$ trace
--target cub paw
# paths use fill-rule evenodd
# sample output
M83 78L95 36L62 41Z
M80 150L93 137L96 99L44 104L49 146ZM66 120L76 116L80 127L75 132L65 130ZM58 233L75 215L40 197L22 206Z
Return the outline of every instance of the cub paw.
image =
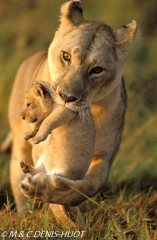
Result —
M47 138L47 136L49 135L45 134L41 136L35 136L37 137L33 138L33 143L36 144L37 144L43 141Z
M23 134L23 138L26 140L30 140L28 139L32 138L37 134L38 130L39 129L34 129L33 131L29 131Z
M20 165L22 169L25 174L28 173L30 173L30 169L28 164L24 161L22 161L21 160Z
M33 185L31 184L31 180L32 176L30 175L29 175L26 177L21 181L19 186L20 186L21 191L26 197L30 198L34 198L35 194L35 189Z
M38 174L34 176L30 174L27 174L25 178L20 182L20 187L21 191L26 197L31 198L45 202L46 202L47 196L47 192L46 192L49 188L47 190L47 178L48 178L47 174L43 173L38 173ZM50 192L52 192L51 189Z
M31 138L31 134L28 132L27 132L22 135L25 140L29 140Z

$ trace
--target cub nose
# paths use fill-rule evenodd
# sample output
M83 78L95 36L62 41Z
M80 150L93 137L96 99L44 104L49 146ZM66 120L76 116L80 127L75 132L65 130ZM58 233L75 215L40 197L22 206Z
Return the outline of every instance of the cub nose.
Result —
M68 96L60 90L59 89L59 94L62 99L66 102L72 102L77 100L77 98L73 96Z
M22 119L25 120L25 116L23 112L21 114Z

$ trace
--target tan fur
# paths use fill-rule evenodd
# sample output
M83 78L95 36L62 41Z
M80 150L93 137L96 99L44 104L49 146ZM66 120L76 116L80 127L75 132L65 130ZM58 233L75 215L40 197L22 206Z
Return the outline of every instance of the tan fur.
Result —
M24 104L22 113L22 117L36 129L37 129L38 133L34 135L34 128L32 132L28 132L26 136L33 137L33 143L39 143L44 140L48 137L49 133L52 135L48 145L44 149L42 155L37 162L35 168L28 163L22 161L21 166L25 174L26 173L30 173L34 175L40 172L45 172L49 174L48 178L55 174L61 176L69 178L73 180L78 180L83 179L88 169L91 162L94 146L95 135L94 134L94 124L90 113L87 108L85 114L87 114L83 120L78 113L74 112L62 105L58 105L52 110L52 106L55 105L51 96L52 93L50 85L42 83L42 85L39 83L32 85L28 90L25 95L24 100ZM43 89L44 87L45 94L43 94ZM32 148L36 148L35 144ZM47 112L49 114L46 118ZM79 145L79 151L77 150ZM54 131L51 133L52 129ZM62 186L59 187L62 189Z
M16 202L19 210L22 210L26 201L18 189L18 185L24 175L20 173L19 159L27 159L28 162L32 163L31 152L31 145L21 137L23 132L28 131L28 127L26 123L20 119L20 115L24 95L31 83L36 81L36 79L49 82L53 86L55 103L63 105L72 110L78 112L90 107L95 126L96 134L94 150L91 164L83 180L74 181L56 175L51 181L47 178L46 173L39 173L24 180L24 182L27 187L25 194L29 197L54 204L54 203L72 206L78 205L87 198L79 192L91 197L103 187L107 180L110 168L118 150L124 123L124 116L127 102L125 88L123 78L123 65L130 48L137 35L137 27L135 21L117 30L112 29L104 23L89 21L84 21L81 9L78 1L71 1L66 3L62 9L61 24L48 50L48 58L46 50L39 52L27 59L20 68L17 74L10 100L9 117L10 125L13 136L13 147L11 165L11 183ZM47 139L36 146L36 150L34 154L34 164L50 141L49 136ZM52 182L71 186L70 190L65 187L65 191L55 191ZM44 190L45 186L47 188L46 195ZM73 101L66 101L66 99L73 99ZM76 211L71 210L75 216ZM62 210L61 215L57 213L61 220ZM77 188L77 192L72 188ZM48 157L51 153L47 152ZM67 143L68 145L68 138L66 138Z
M9 132L4 140L0 145L0 153L5 153L10 151L12 144L12 136L11 132Z
M26 92L24 97L24 101L21 116L23 117L21 118L27 121L25 122L28 122L33 130L30 131L25 133L23 136L25 140L27 140L35 136L37 133L41 124L43 121L52 111L53 102L49 90L48 92L48 87L46 83L44 82L36 82L35 84L34 82Z

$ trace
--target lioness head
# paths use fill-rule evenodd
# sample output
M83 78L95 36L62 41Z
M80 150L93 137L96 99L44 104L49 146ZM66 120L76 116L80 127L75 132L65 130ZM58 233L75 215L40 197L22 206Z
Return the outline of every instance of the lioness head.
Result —
M48 83L40 82L35 82L37 83L33 83L25 94L24 98L23 109L21 114L22 118L23 119L27 121L29 123L33 125L37 125L42 122L45 118L46 117L51 113L52 109L52 99L51 97L49 88Z
M81 109L88 108L93 101L98 101L104 98L120 84L123 72L123 67L124 61L137 33L137 26L135 21L117 30L113 30L112 28L101 22L87 21L84 20L82 11L79 0L73 0L64 4L61 8L61 23L49 48L48 55L48 60L49 68L52 80L52 84L55 90L54 97L55 95L55 101L60 104L65 104L66 106L74 111L78 111Z

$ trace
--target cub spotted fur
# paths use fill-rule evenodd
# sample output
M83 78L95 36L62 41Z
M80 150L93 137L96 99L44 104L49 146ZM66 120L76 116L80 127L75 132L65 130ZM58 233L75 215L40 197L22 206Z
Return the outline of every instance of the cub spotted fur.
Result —
M38 143L46 139L49 134L53 130L51 138L48 145L44 150L42 155L37 162L36 166L34 167L28 163L23 161L21 162L21 166L25 174L26 173L30 173L34 175L40 172L45 172L50 176L46 176L50 179L55 174L75 180L79 180L83 178L90 165L93 153L95 136L94 131L94 124L88 108L83 114L85 114L84 119L80 119L79 113L74 112L62 105L57 105L54 110L52 110L53 100L53 93L49 84L41 82L35 84L31 85L31 86L26 93L24 99L24 104L22 114L22 118L26 120L29 124L33 125L33 131L28 132L24 135L26 139L36 136L33 140L34 143ZM58 128L59 127L61 128L55 131L54 129ZM62 146L60 146L60 142L62 142ZM77 151L79 146L79 152ZM44 188L43 191L47 191Z
M13 142L12 154L10 166L10 172L11 184L16 203L19 211L23 210L27 201L23 194L19 191L19 183L24 177L24 173L20 172L19 159L26 159L30 163L36 163L51 143L51 136L44 141L36 145L34 154L34 146L32 160L32 143L21 138L21 134L29 130L26 121L22 121L20 114L21 112L24 95L31 83L36 82L36 79L45 80L53 86L54 91L53 95L57 104L63 105L75 112L83 111L87 108L90 108L95 127L95 144L91 163L85 176L82 180L76 180L77 188L76 192L73 186L74 181L57 175L54 179L49 180L46 173L39 173L33 176L29 176L29 179L25 178L21 190L26 196L34 199L51 203L50 206L57 218L63 223L69 222L68 216L78 215L76 208L71 206L78 205L88 197L90 197L97 193L106 183L111 166L119 148L124 122L127 100L123 76L123 67L128 53L137 35L137 23L133 21L117 30L113 30L112 28L101 22L91 21L84 21L83 14L79 1L72 0L64 4L61 9L61 23L48 50L38 52L24 61L17 74L13 87L10 99L9 112L9 119ZM67 182L72 188L63 190L56 190L53 185L56 180L63 183ZM54 130L60 139L63 133L59 128ZM68 144L74 133L72 132L64 139ZM62 143L59 142L60 153L62 155ZM47 151L45 155L49 158L51 152ZM70 218L72 222L75 218ZM79 155L79 146L77 151ZM79 140L82 141L81 135Z

